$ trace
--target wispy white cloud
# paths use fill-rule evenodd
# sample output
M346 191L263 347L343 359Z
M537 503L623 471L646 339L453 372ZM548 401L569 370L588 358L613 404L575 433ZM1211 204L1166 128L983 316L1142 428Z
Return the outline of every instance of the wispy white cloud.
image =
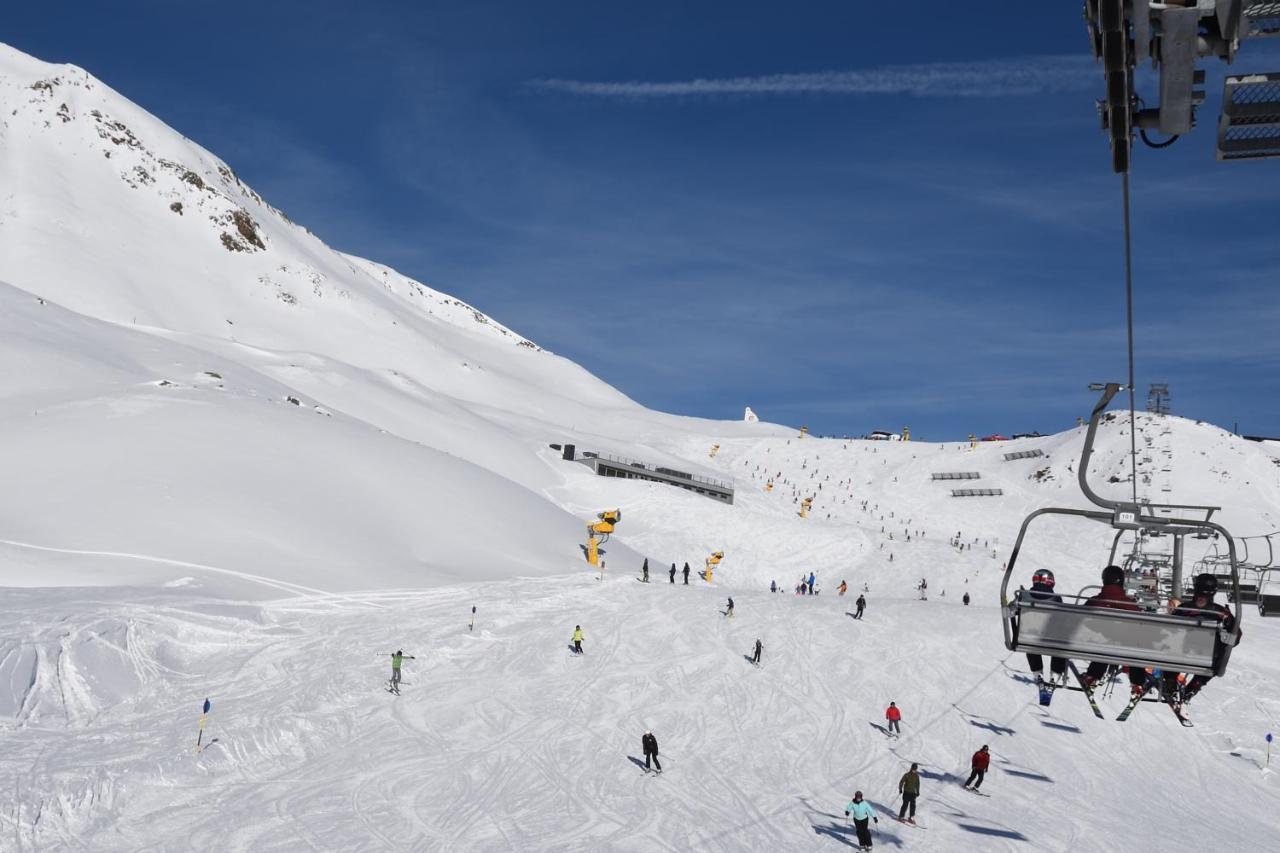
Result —
M892 65L862 70L667 81L596 82L564 79L538 79L528 84L535 89L588 96L641 99L675 97L751 96L824 94L837 95L908 95L918 97L1003 97L1083 90L1100 85L1100 76L1089 56L1051 55L994 61Z

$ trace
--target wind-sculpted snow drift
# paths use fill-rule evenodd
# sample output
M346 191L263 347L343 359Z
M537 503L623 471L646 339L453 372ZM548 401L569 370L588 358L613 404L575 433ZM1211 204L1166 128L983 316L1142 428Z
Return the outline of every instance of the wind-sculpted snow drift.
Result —
M1075 480L1082 430L994 444L804 440L777 424L691 419L651 411L468 305L377 264L333 251L242 183L228 166L78 68L45 64L0 45L0 584L0 850L842 850L854 844L841 807L857 787L882 811L876 843L914 850L1200 850L1209 845L1270 848L1278 797L1261 738L1278 719L1276 629L1249 615L1231 670L1194 702L1192 731L1159 706L1145 704L1123 725L1096 720L1077 694L1062 692L1043 710L1019 660L1001 647L996 591L1016 527L1029 510L1052 503L1083 506ZM1280 453L1204 423L1140 415L1139 491L1159 501L1221 505L1222 523L1242 536L1280 528ZM1111 543L1108 530L1045 524L1019 562L1054 569L1065 592L1094 583ZM547 447L560 442L735 482L732 507L662 484L598 477ZM1127 418L1104 422L1091 479L1119 496L1129 490ZM926 771L920 831L890 823L896 780L911 760ZM601 576L583 564L584 521L612 506L624 510ZM991 744L990 800L959 789L969 753ZM666 774L648 778L633 762L646 727L658 734ZM713 586L666 572L724 550ZM400 697L380 689L395 648L412 653ZM889 743L876 728L890 699L904 709L904 738ZM999 496L954 498L946 473L964 472ZM203 752L194 751L197 715L206 696L214 700ZM871 603L864 621L849 619L852 598L865 587ZM585 630L585 657L567 652L574 624ZM788 594L812 570L821 595ZM763 669L745 660L757 636L765 642ZM1196 542L1189 563L1212 555L1213 542ZM914 601L919 578L928 577L931 601ZM726 593L738 604L732 621L721 615ZM652 583L633 581L647 555Z

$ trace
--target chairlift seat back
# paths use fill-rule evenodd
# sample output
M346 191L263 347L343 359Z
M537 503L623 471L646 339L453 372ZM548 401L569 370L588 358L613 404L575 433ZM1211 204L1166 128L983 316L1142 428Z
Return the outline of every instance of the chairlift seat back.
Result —
M1027 590L1019 589L1010 608L1014 624L1012 650L1129 666L1152 667L1167 671L1207 675L1221 674L1231 648L1220 641L1217 621L1141 611L1128 611L1034 599Z

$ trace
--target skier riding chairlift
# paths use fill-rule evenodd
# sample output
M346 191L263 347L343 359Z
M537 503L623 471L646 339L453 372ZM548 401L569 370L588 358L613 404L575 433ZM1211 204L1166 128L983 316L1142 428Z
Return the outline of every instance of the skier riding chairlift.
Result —
M1062 603L1038 600L1022 587L1010 594L1009 585L1030 524L1042 515L1071 516L1105 524L1117 531L1170 532L1177 536L1216 536L1225 541L1234 589L1239 589L1239 563L1231 533L1209 518L1219 508L1184 505L1163 507L1101 498L1088 484L1087 474L1099 421L1108 404L1122 387L1115 382L1093 388L1103 392L1091 415L1077 471L1079 485L1086 498L1105 511L1048 507L1033 511L1022 523L1001 584L1002 620L1006 648L1014 651L1088 660L1104 664L1212 676L1225 674L1232 649L1240 640L1241 607L1237 596L1234 631L1221 626L1219 619L1141 611L1137 608L1082 607L1084 595L1065 596ZM1176 511L1183 516L1200 512L1202 518L1165 515Z

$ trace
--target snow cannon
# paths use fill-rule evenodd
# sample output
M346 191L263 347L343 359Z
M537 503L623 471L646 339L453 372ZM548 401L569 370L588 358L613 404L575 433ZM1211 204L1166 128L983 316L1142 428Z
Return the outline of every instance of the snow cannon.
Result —
M720 564L724 557L724 551L715 551L705 561L705 565L703 577L706 582L711 582L713 579L714 568Z
M607 541L622 517L620 509L602 511L597 514L597 522L587 523L588 536L585 548L587 562L592 566L599 566L599 546Z

